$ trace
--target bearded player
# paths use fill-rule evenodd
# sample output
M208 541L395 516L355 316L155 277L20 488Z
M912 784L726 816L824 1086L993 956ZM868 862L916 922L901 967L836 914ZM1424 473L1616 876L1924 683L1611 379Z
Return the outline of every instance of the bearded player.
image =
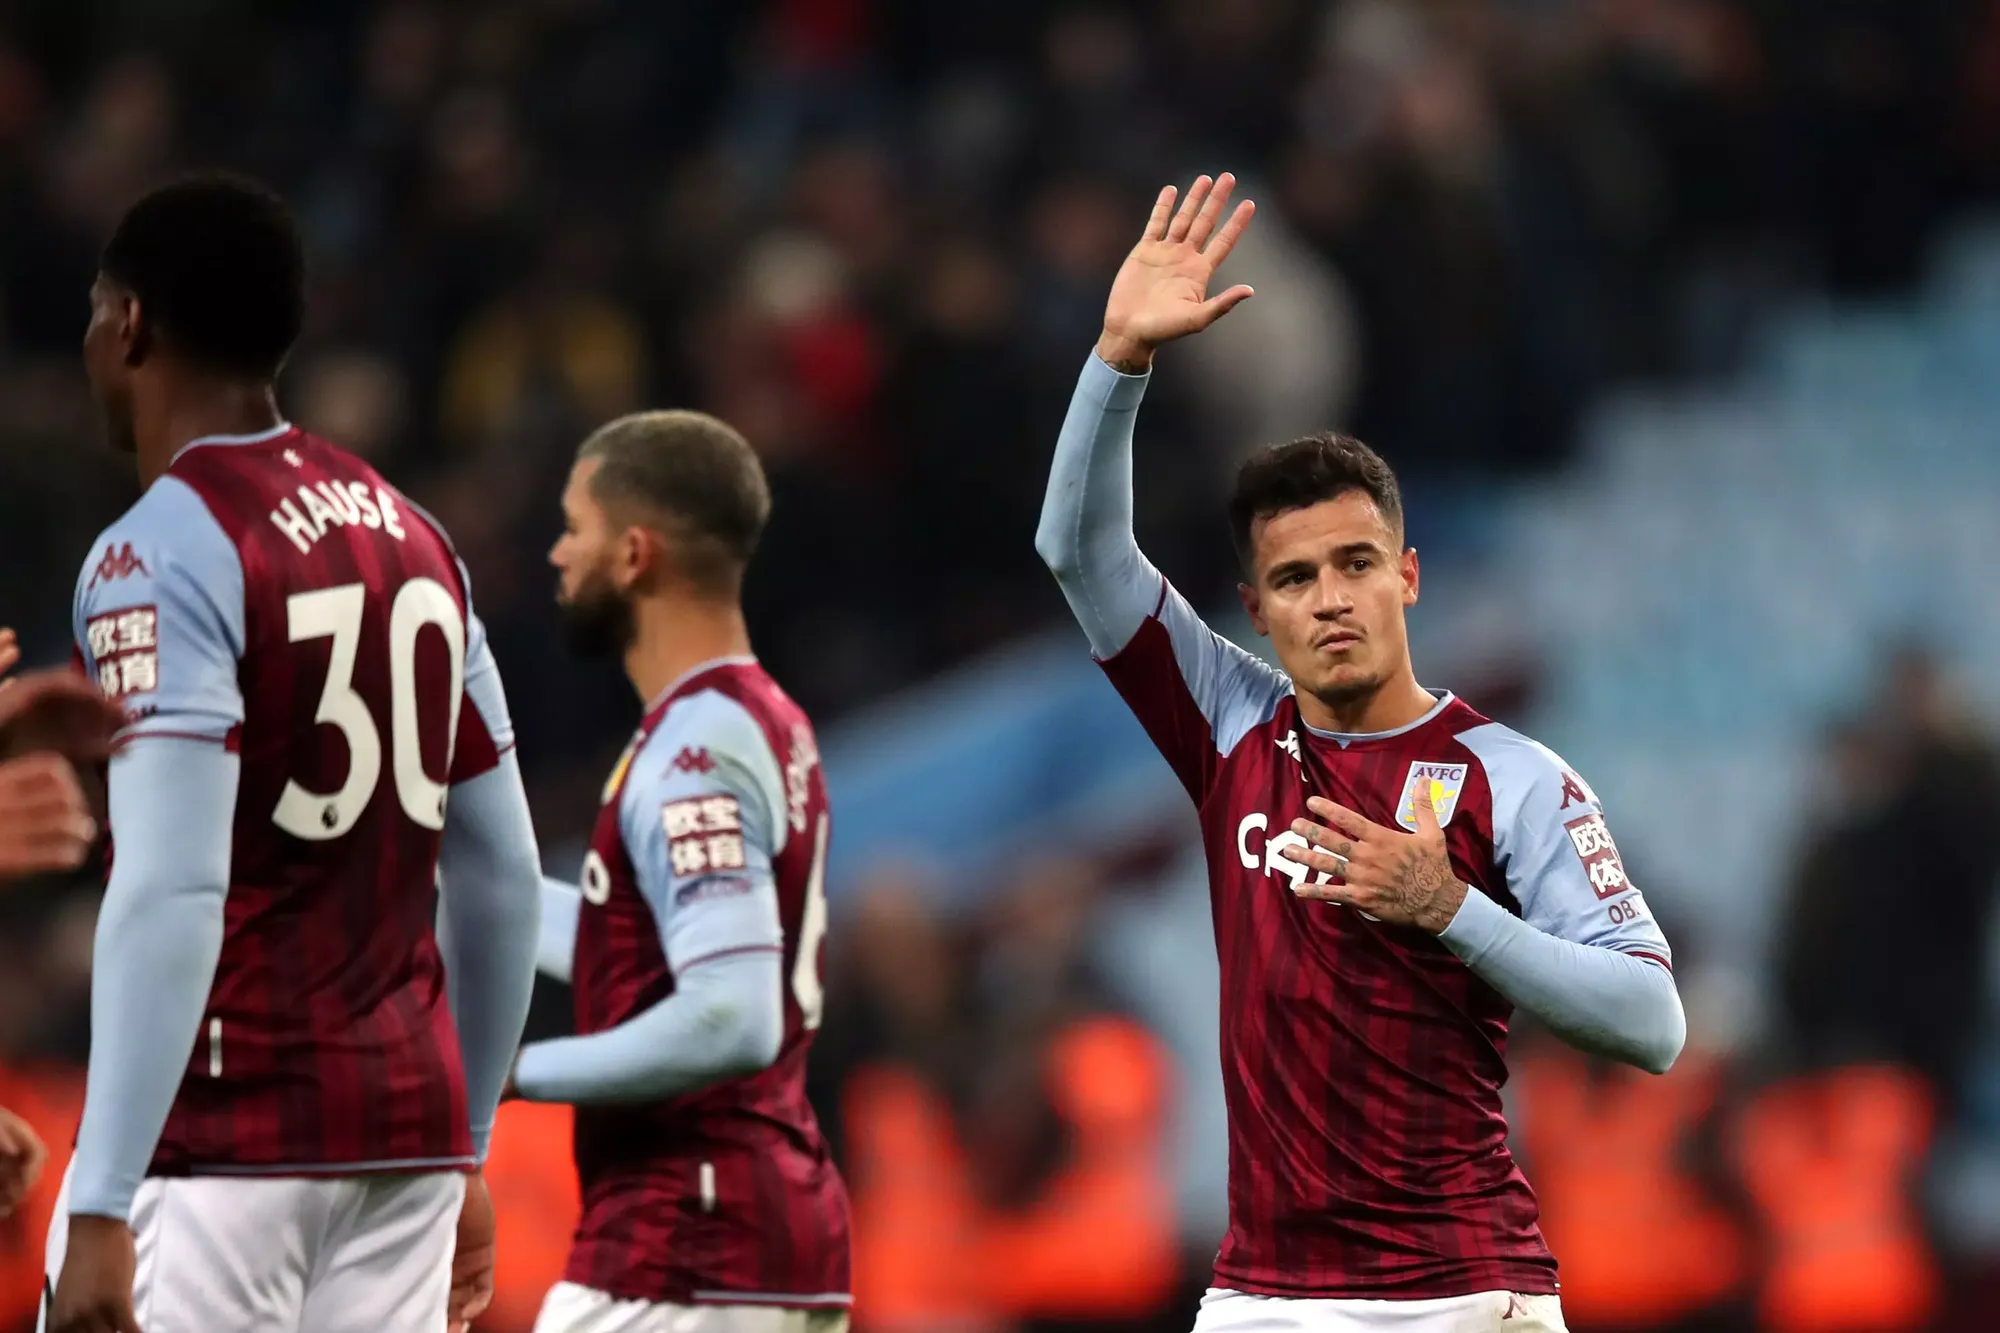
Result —
M536 1333L647 1333L656 1329L836 1333L848 1325L848 1197L804 1092L805 1059L822 1014L820 955L827 922L823 878L830 826L814 734L808 719L753 658L739 597L743 576L769 512L769 493L758 459L737 431L699 412L652 412L613 421L583 443L563 499L565 530L552 551L566 622L579 649L618 655L646 712L607 784L579 886L545 886L541 968L574 986L576 1036L526 1046L513 1073L516 1092L529 1100L572 1103L583 1211L564 1278L547 1296Z
M47 1247L52 1294L44 1325L61 1333L390 1332L463 1326L478 1293L453 1290L455 1240L471 1256L492 1241L483 1190L471 1187L532 991L540 871L503 692L460 567L443 534L367 464L283 420L272 383L300 327L304 301L302 244L284 204L255 185L201 177L149 194L124 217L102 255L83 352L115 446L136 456L142 496L96 543L77 583L74 630L83 665L127 716L107 773L112 866L95 938L89 1077L76 1148ZM437 937L440 882L448 940Z
M1324 434L1257 452L1241 467L1228 510L1243 577L1240 595L1255 629L1273 640L1278 670L1215 635L1141 554L1132 534L1133 422L1158 346L1204 328L1252 292L1241 285L1209 296L1209 280L1253 216L1247 201L1223 219L1233 180L1198 178L1178 212L1169 187L1112 285L1102 336L1083 372L1059 441L1037 541L1106 672L1195 799L1207 849L1222 998L1221 1048L1230 1137L1230 1221L1195 1328L1354 1330L1392 1326L1412 1333L1560 1329L1556 1266L1539 1233L1535 1198L1508 1153L1500 1093L1509 1016L1518 1005L1580 1049L1662 1073L1677 1055L1686 1031L1664 938L1623 870L1595 795L1555 754L1445 693L1420 688L1409 658L1404 614L1419 598L1419 559L1405 544L1397 483L1384 461L1354 439Z

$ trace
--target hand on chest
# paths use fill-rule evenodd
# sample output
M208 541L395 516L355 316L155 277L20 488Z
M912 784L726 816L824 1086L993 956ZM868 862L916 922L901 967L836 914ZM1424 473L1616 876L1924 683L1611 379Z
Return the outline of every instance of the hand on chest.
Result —
M1468 787L1477 781L1468 760L1444 754L1429 758L1410 749L1341 749L1333 742L1313 741L1303 746L1295 732L1275 742L1276 754L1236 788L1242 793L1234 813L1235 860L1252 879L1253 891L1267 885L1297 894L1346 878L1326 852L1339 851L1342 864L1365 841L1371 857L1416 858L1428 846L1432 863L1441 868L1447 857L1452 874L1466 884L1481 884L1489 877L1476 819L1466 817ZM1340 841L1325 837L1316 844L1293 826L1300 819L1328 828ZM1310 798L1323 798L1342 809L1342 828L1329 815L1308 806ZM1317 852L1318 866L1302 863L1301 855ZM1429 808L1418 811L1419 798Z

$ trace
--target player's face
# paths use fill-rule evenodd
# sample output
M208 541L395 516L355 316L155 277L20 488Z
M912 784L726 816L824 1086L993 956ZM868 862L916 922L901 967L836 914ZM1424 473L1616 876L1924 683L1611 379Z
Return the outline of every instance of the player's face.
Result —
M83 351L87 374L106 421L110 441L114 448L127 453L136 451L131 384L132 351L138 324L137 302L131 294L100 275L91 287L91 320L85 335Z
M1408 664L1405 609L1417 601L1419 577L1416 553L1402 547L1398 534L1364 492L1353 491L1259 521L1252 531L1255 583L1241 585L1240 595L1257 631L1271 638L1278 660L1300 690L1333 704L1371 695Z
M550 561L559 574L558 603L568 639L575 650L588 656L621 653L631 644L636 626L627 580L621 582L626 533L615 530L590 486L600 463L591 459L580 461L573 469L562 500L565 527L550 553Z

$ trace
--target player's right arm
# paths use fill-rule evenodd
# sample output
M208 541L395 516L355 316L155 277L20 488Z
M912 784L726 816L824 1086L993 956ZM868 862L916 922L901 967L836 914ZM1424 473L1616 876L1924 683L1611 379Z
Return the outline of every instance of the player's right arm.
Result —
M773 863L795 831L789 825L785 777L760 726L739 703L710 691L678 701L636 757L619 797L622 834L675 984L672 993L649 1008L603 1031L535 1043L522 1050L515 1069L516 1088L527 1100L583 1104L628 1102L671 1098L770 1066L781 1049L785 1027L784 936ZM562 886L545 886L545 904Z
M1226 173L1217 183L1198 177L1177 214L1171 186L1161 192L1143 236L1120 268L1108 300L1103 333L1080 378L1057 444L1035 544L1108 673L1192 794L1201 799L1213 756L1223 753L1286 692L1283 677L1212 631L1141 553L1133 529L1133 430L1157 346L1205 328L1252 291L1241 285L1209 298L1209 280L1255 212L1246 200L1216 229L1234 181Z

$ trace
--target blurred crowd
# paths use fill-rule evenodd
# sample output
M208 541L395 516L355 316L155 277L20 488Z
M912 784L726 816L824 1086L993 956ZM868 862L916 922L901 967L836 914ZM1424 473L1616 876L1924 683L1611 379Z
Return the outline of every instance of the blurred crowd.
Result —
M130 464L103 452L76 354L97 245L135 195L184 166L228 166L268 178L299 207L313 256L311 325L283 385L293 419L368 456L442 519L461 546L508 682L545 842L579 830L633 711L623 684L565 662L553 634L544 553L559 524L555 498L575 442L604 418L645 405L697 405L736 423L764 456L777 507L748 595L758 652L822 723L1063 615L1030 544L1051 442L1113 271L1160 183L1233 168L1261 213L1231 266L1260 296L1166 364L1146 415L1141 540L1198 602L1226 596L1231 578L1216 492L1244 448L1312 428L1345 426L1384 449L1413 490L1561 465L1582 408L1615 381L1726 373L1764 310L1807 291L1870 297L1908 283L1941 223L2000 191L2000 4L1987 0L956 0L438 0L11 0L0 0L0 610L45 661L65 652L70 589L93 535L130 500ZM884 872L847 910L816 1074L818 1102L856 1173L864 1278L908 1297L902 1328L987 1328L1152 1314L1193 1276L1157 1166L1174 1080L1169 1051L1089 962L1087 914L1115 882L1143 885L1160 848L1123 848L1117 861L1036 864L978 920L939 920L921 875ZM1791 1068L1889 1056L1958 1088L1967 1054L1935 1016L1984 984L1975 944L1997 868L1978 838L2000 802L1990 749L1941 731L1915 659L1888 709L1833 737L1826 832L1803 854L1782 991ZM90 895L0 896L0 1068L75 1060L86 1042ZM1885 827L1953 841L1960 868L1944 886L1908 870ZM1937 916L1880 912L1881 897L1937 897Z
M1016 634L1057 609L1028 545L1050 438L1100 312L1103 288L1158 183L1229 165L1265 209L1235 267L1263 293L1220 334L1173 360L1147 421L1146 540L1164 564L1225 578L1213 491L1232 456L1273 436L1336 423L1368 437L1415 478L1469 468L1503 473L1561 458L1579 407L1608 380L1717 365L1763 299L1800 286L1875 291L1907 279L1940 217L2000 183L2000 9L1946 0L1781 4L1736 0L1163 0L1159 3L865 0L498 0L477 4L83 0L0 7L0 331L7 610L50 643L81 548L123 495L119 464L96 453L74 357L96 246L131 197L179 166L225 164L276 182L301 208L315 260L311 329L287 377L287 407L303 422L377 459L444 519L465 550L504 660L526 694L562 671L547 647L543 549L554 528L553 485L575 440L606 416L649 403L696 404L741 425L772 469L779 515L751 591L760 651L823 718ZM606 711L554 689L524 720L524 744L554 763L601 739Z

